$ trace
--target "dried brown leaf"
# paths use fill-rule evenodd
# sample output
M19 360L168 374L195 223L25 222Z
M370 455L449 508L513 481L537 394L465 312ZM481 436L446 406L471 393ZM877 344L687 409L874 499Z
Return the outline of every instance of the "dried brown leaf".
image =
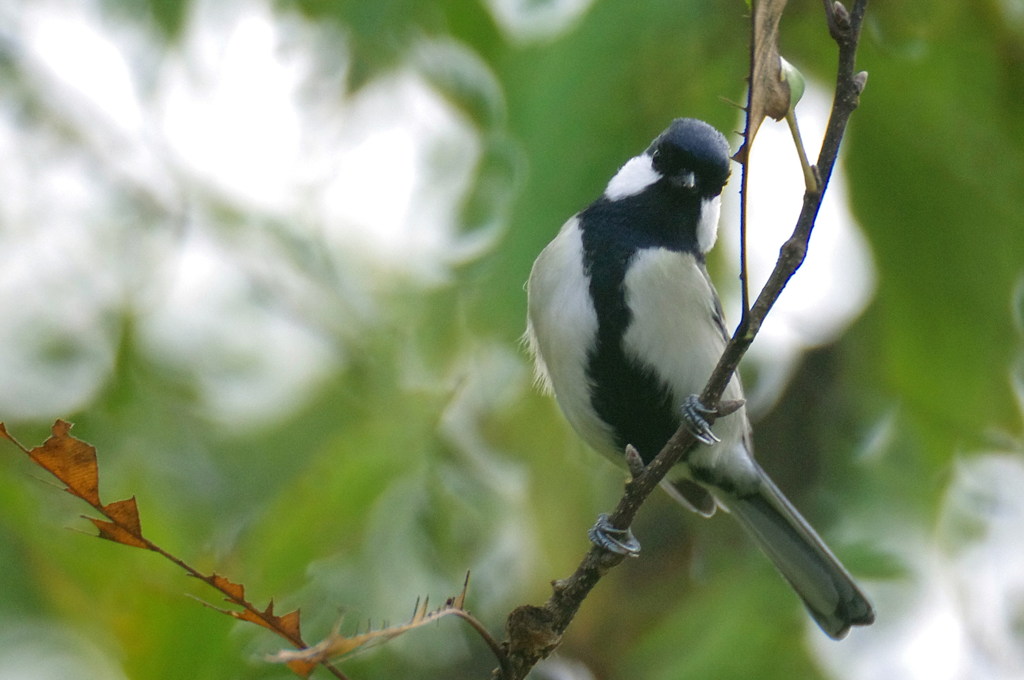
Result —
M228 613L236 618L260 625L276 632L283 633L290 639L301 640L300 627L300 610L296 609L282 616L274 614L274 604L272 599L263 611L247 608L241 611L232 611Z
M87 519L95 525L99 533L99 537L129 546L152 550L151 544L142 537L141 534L135 534L122 526L113 522L94 518L87 517Z
M317 668L319 664L314 662L298 660L286 661L285 665L295 674L303 678L307 678Z
M245 587L215 573L207 576L152 543L143 536L140 518L135 497L104 504L100 501L98 464L95 447L68 434L73 425L59 419L53 425L50 437L41 445L30 450L21 445L0 421L0 437L10 441L63 483L67 491L84 500L107 518L105 519L86 517L97 529L100 537L125 545L154 551L178 565L191 575L202 580L222 593L227 601L241 607L241 611L210 607L227 615L262 626L280 635L297 646L304 646L300 630L300 611L296 610L280 616L275 613L272 599L262 612L245 599ZM308 677L319 662L298 658L284 661L293 672L302 677Z
M296 609L282 616L276 617L279 627L295 639L301 639L300 609ZM271 607L273 603L271 600Z
M745 160L745 151L754 138L760 125L767 115L778 121L785 117L790 107L790 86L782 79L780 56L778 48L779 23L787 0L754 0L752 9L751 62L748 102L747 138L741 150L737 152L736 159Z
M28 455L38 464L52 474L66 486L66 490L97 508L101 507L99 495L99 476L95 448L87 443L70 435L71 424L62 420L57 420L52 427L50 436L43 444L28 451Z
M245 599L245 589L244 585L230 581L230 580L218 574L215 573L207 579L210 585L219 590L226 595L230 601L243 605L248 603Z
M107 520L86 517L99 530L99 537L129 546L152 550L153 546L143 537L140 518L135 497L106 504L101 503L99 492L99 473L96 449L86 442L70 435L72 424L58 419L51 428L51 435L39 446L27 451L0 423L0 435L12 442L28 454L32 460L64 483L68 492L85 501L106 516Z
M130 546L149 550L153 550L154 546L143 536L135 496L127 499L110 503L102 506L101 510L111 521L85 517L99 530L99 537Z
M209 607L231 617L259 625L273 631L294 642L301 643L300 610L296 609L284 615L275 615L273 599L269 602L267 607L261 611L245 598L245 586L232 581L218 574L213 574L208 577L200 577L210 585L219 590L226 596L225 600L242 607L242 611L225 609L204 603Z
M139 516L136 500L133 496L127 499L110 503L103 506L103 513L115 523L137 538L142 539L142 535L141 522Z

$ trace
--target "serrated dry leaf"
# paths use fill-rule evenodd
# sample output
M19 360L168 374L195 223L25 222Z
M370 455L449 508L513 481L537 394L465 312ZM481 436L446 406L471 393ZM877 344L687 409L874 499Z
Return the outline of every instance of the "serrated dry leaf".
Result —
M208 607L231 617L259 625L275 632L292 641L301 642L300 610L296 609L284 615L275 615L273 599L269 602L267 607L261 611L246 599L244 585L232 581L216 573L208 577L198 576L213 587L219 590L226 596L225 600L242 607L242 611L225 609L202 602Z
M96 449L86 442L69 434L73 424L57 419L51 429L51 435L41 445L29 450L16 441L0 423L0 434L20 448L37 464L55 477L65 485L65 490L88 503L108 519L87 518L98 529L99 537L126 545L150 550L154 548L143 535L135 497L106 504L102 503L99 493L99 472Z
M99 533L99 537L125 545L144 549L151 550L152 546L139 534L134 534L118 524L104 520L94 518L86 517L97 529Z
M143 537L140 518L135 497L103 504L99 494L99 472L96 451L91 445L70 435L71 424L58 419L51 428L51 436L41 445L30 450L20 444L0 421L0 436L10 441L65 485L65 490L90 504L104 519L85 517L98 529L99 537L129 546L141 548L156 552L225 595L225 600L241 607L241 611L226 610L204 603L209 607L237 619L254 623L274 632L297 646L305 646L300 633L300 611L297 609L281 616L275 615L273 599L262 612L245 599L245 586L217 574L205 575ZM307 678L320 662L298 658L284 661L296 675ZM338 677L345 677L328 665L328 669Z
M272 599L265 610L259 612L247 609L240 611L233 611L228 613L236 618L254 623L278 632L283 631L292 639L301 639L300 630L300 610L296 609L280 617L274 613L274 604Z
M245 589L244 585L230 581L229 579L215 573L207 579L211 586L215 587L223 593L228 596L229 600L238 603L245 603Z
M43 444L28 451L28 455L38 464L52 474L66 486L66 490L94 506L100 506L99 489L99 475L95 448L85 442L70 435L71 423L58 419L51 428L51 435Z

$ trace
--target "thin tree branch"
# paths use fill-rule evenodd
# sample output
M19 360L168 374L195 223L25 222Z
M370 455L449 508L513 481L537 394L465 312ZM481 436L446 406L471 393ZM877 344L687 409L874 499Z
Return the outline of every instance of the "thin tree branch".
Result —
M747 262L748 258L747 247L747 206L749 171L749 152L741 165L741 200L739 220L740 255L741 310L741 316L736 333L745 334L749 326L750 308L749 285ZM749 131L750 127L748 123L744 132L745 147L749 149ZM747 111L751 110L748 103Z
M831 114L815 168L818 178L817 189L805 191L802 208L791 236L782 246L775 268L745 318L728 343L700 398L710 409L719 406L722 394L743 356L756 336L764 319L790 279L803 262L821 203L834 167L849 118L858 105L867 75L853 70L867 0L856 0L851 13L841 3L824 0L828 30L837 44L839 54L835 93ZM554 582L552 596L543 606L522 605L511 613L506 624L508 639L502 644L506 654L502 669L495 670L493 677L505 680L521 680L540 661L555 649L586 596L608 570L622 562L625 558L593 546L570 577ZM682 426L652 461L626 484L625 491L609 521L613 527L626 528L631 525L639 509L673 465L683 458L696 442L692 434Z

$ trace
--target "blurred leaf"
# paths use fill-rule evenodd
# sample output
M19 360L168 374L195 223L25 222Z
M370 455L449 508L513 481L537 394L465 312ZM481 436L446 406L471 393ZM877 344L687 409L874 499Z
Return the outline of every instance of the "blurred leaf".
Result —
M714 578L702 581L671 615L649 627L622 663L622 678L627 673L654 680L688 677L713 677L725 680L755 677L760 679L811 678L821 677L802 646L791 643L804 635L806 623L798 602L775 572L750 551L751 560L730 567L720 563Z
M1024 252L1024 218L1006 198L1024 184L1024 145L1015 108L994 103L989 93L998 91L1001 66L995 53L969 47L987 39L988 27L962 5L944 10L942 27L931 24L932 30L956 31L960 38L940 51L929 42L927 59L892 59L868 43L864 59L868 70L899 70L899 78L871 79L870 92L857 114L847 160L856 210L874 246L881 273L877 304L869 317L880 335L872 361L881 377L921 414L933 454L950 455L949 442L989 421L1009 422L1015 418L1006 378L1014 348L1004 340L1012 333L1007 303L1020 268L1020 253ZM944 83L939 87L917 88L907 97L906 83Z

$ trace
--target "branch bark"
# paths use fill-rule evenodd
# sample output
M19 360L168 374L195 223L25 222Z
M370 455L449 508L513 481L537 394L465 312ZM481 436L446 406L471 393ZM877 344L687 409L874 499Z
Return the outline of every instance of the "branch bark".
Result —
M765 318L791 277L803 263L819 209L836 161L849 118L858 105L867 77L865 72L855 72L855 59L867 0L855 0L852 11L848 11L841 3L824 0L827 27L839 50L835 92L831 114L815 167L819 180L817 190L805 192L802 208L791 236L782 246L775 268L752 306L735 331L701 395L701 402L711 408L719 406L722 394L741 359L755 338ZM494 670L493 677L505 680L522 680L538 662L554 651L588 593L609 570L621 563L626 558L592 546L571 577L553 582L553 594L543 606L525 605L512 610L506 623L508 638L502 643L505 659L501 669ZM673 465L683 458L695 443L693 435L681 426L654 460L628 482L623 495L609 519L613 527L626 528L631 525L639 509ZM753 140L748 123L745 144Z

